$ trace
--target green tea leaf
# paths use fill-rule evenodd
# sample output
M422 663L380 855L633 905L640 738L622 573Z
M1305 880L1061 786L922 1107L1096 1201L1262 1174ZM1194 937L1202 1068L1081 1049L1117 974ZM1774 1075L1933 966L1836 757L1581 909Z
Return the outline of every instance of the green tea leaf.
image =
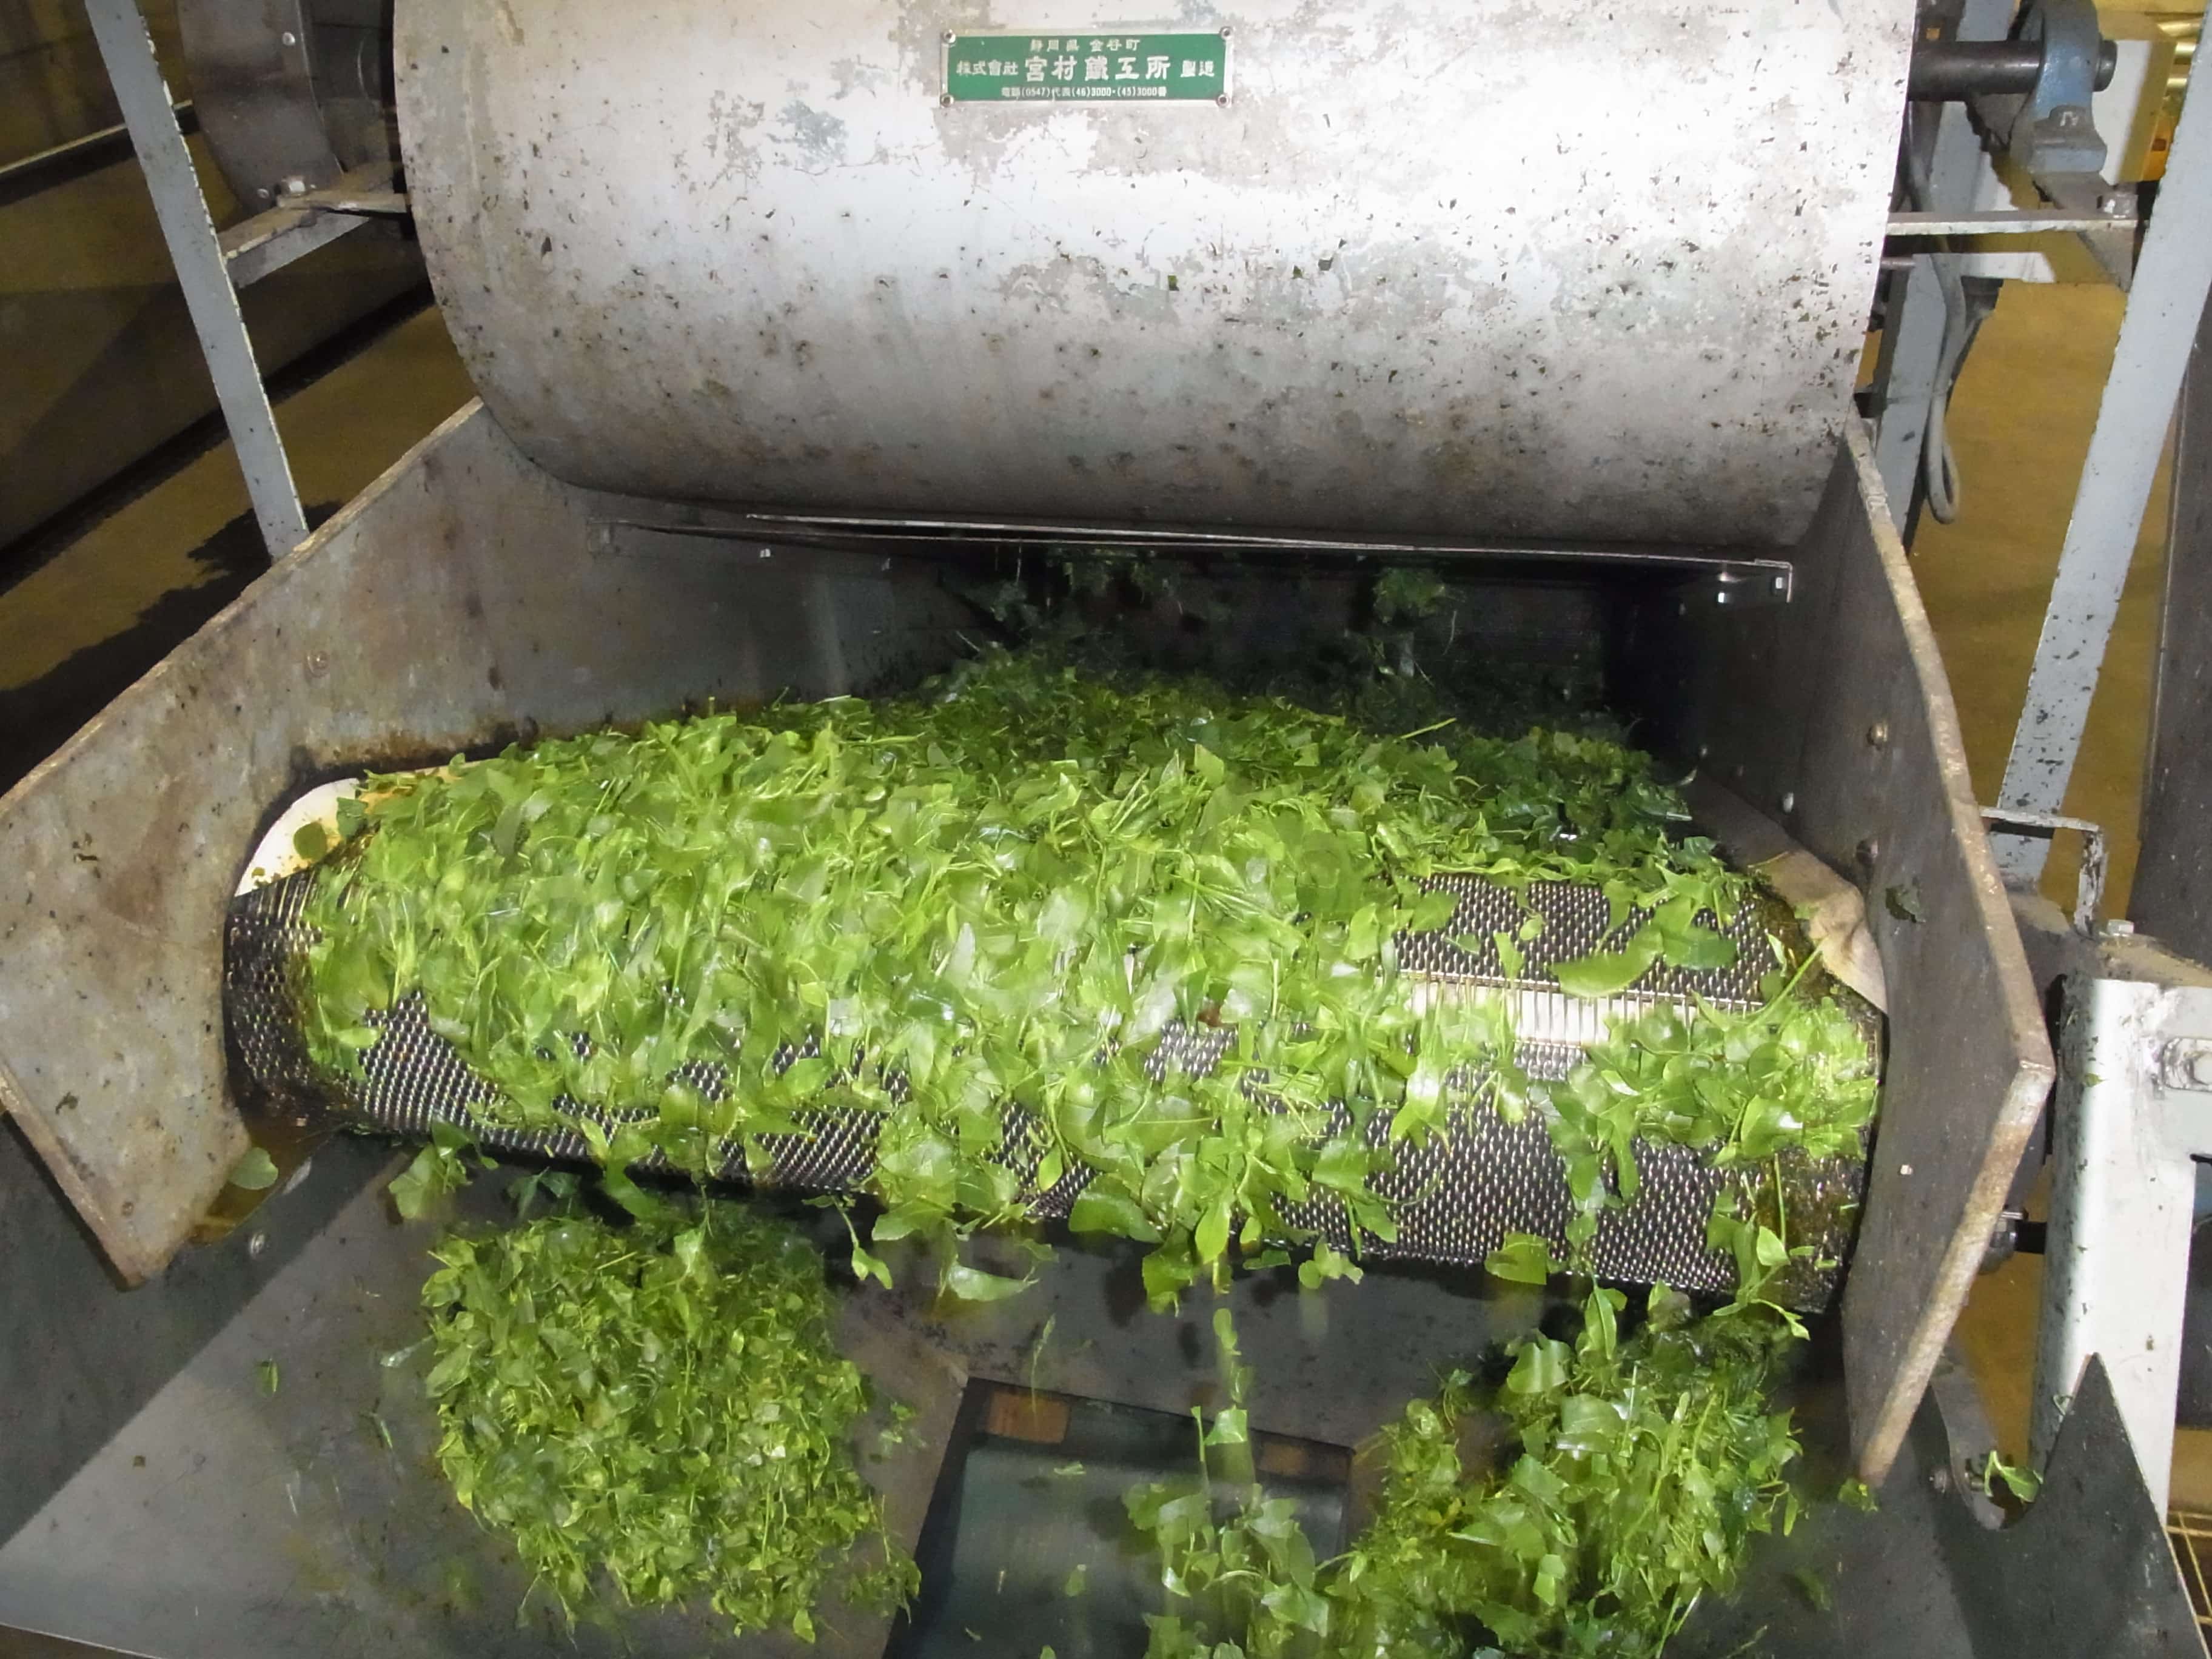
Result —
M1617 995L1643 978L1659 961L1661 946L1657 934L1649 928L1639 930L1622 950L1608 952L1594 952L1556 964L1552 973L1563 991L1573 996L1597 1000Z
M977 1302L992 1302L1004 1299L1027 1289L1032 1279L1003 1277L956 1262L950 1267L945 1276L945 1288L958 1299Z
M1096 1182L1079 1194L1071 1210L1068 1224L1075 1232L1110 1234L1143 1242L1156 1242L1160 1236L1135 1200L1113 1187Z
M530 1576L573 1619L592 1606L711 1605L734 1633L786 1627L806 1640L824 1587L865 1540L877 1564L845 1572L840 1592L854 1607L890 1612L915 1593L919 1574L886 1533L880 1501L858 1474L851 1447L869 1401L866 1380L832 1346L833 1305L817 1256L787 1226L750 1215L739 1203L712 1203L611 1227L574 1206L491 1234L448 1236L432 1253L441 1265L424 1291L436 1359L426 1379L441 1429L436 1456L461 1503L512 1540Z
M1483 1267L1492 1275L1510 1281L1540 1285L1547 1282L1554 1270L1548 1242L1537 1235L1508 1232L1500 1246L1486 1258Z

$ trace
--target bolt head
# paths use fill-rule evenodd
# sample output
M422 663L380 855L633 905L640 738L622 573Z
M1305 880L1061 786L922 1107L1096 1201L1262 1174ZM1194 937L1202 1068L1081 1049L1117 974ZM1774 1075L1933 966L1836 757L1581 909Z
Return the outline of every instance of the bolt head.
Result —
M1866 741L1871 746L1876 749L1885 748L1890 740L1890 728L1887 720L1878 720L1870 725L1866 732Z
M281 44L287 48L298 45L298 38L295 33L289 31L283 31L280 36Z
M258 1259L264 1253L267 1243L266 1232L256 1231L249 1236L247 1243L247 1252L251 1259Z

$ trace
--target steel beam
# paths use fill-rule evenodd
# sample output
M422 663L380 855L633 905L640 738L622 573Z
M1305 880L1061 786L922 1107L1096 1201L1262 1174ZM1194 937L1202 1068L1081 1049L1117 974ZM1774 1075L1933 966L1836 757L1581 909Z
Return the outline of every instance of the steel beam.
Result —
M144 20L135 0L86 0L88 16L144 175L245 479L259 528L273 558L289 552L307 535L304 513L222 251Z
M2000 806L2051 813L2061 810L2189 353L2212 284L2212 97L2191 96L2185 101L2154 219L2146 231L2111 371L2081 476L2023 707L1999 796ZM2039 877L2049 846L2045 839L2000 834L1994 838L2000 867L2011 884L2031 885Z

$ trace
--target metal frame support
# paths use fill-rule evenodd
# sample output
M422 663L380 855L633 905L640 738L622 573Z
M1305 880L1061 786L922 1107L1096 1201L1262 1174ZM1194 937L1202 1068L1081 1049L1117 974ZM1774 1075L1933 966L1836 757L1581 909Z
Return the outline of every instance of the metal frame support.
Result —
M2061 811L2167 428L2212 280L2212 96L2186 96L2154 214L2144 237L2112 367L2073 508L2027 694L1999 795L2001 807L2041 812ZM1992 838L1999 865L2008 883L2031 886L2039 876L2048 851L2048 839L2000 834Z
M2152 968L2146 978L2080 975L2066 981L2060 1073L2053 1114L2052 1183L2031 1427L2032 1454L2039 1468L2045 1463L2090 1356L2101 1355L2146 1484L2162 1512L2168 1492L2196 1178L2192 1154L2212 1154L2212 976L2143 941L2126 948L2171 963L2178 984Z
M1884 392L1876 437L1875 459L1899 534L1910 536L1917 480L1943 361L1948 312L1936 261L1958 258L1948 252L1917 252L1885 325L1883 347ZM1922 209L1969 207L1982 149L1966 107L1956 102L1910 106L1916 121L1934 118L1935 133L1927 177L1931 200ZM2002 40L2012 19L2014 0L1966 0L1954 37L1961 40Z
M306 538L307 529L297 489L260 374L230 271L137 0L86 0L88 16L143 170L247 487L259 528L273 558L287 554Z
M1985 823L2007 831L2034 834L2048 840L2060 831L2072 831L2081 836L2082 848L2077 875L2076 900L2071 920L2075 929L2085 937L2094 934L2101 908L2109 865L2108 848L2102 826L2092 821L2061 815L1984 807L1981 813Z

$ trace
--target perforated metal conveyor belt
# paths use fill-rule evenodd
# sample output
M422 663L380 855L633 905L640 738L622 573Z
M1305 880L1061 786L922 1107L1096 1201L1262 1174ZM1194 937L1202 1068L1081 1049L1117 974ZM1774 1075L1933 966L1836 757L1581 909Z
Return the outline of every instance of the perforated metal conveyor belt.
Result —
M590 1147L580 1131L523 1131L477 1121L470 1109L498 1096L429 1025L420 994L404 995L382 1021L381 1037L362 1054L364 1080L337 1085L318 1073L300 1038L295 988L309 933L301 920L317 874L311 868L235 900L226 939L226 1006L234 1048L255 1083L278 1103L315 1103L362 1125L420 1139L439 1121L463 1125L489 1150L586 1163ZM1488 990L1512 999L1520 1066L1533 1080L1563 1079L1615 1016L1698 999L1725 1010L1754 1006L1770 917L1747 903L1725 930L1739 946L1735 965L1713 971L1656 968L1626 994L1601 1003L1565 997L1550 978L1550 968L1624 936L1596 889L1561 883L1532 883L1524 896L1495 882L1462 874L1431 881L1461 896L1460 908L1446 929L1399 938L1400 963L1424 982ZM1510 1123L1490 1109L1494 1079L1477 1065L1458 1072L1449 1132L1420 1146L1405 1146L1372 1186L1395 1206L1397 1239L1354 1238L1339 1201L1319 1197L1285 1212L1285 1219L1366 1257L1399 1257L1455 1266L1478 1265L1510 1231L1536 1233L1562 1247L1571 1206L1560 1162L1538 1113ZM1736 1282L1733 1260L1705 1245L1706 1220L1724 1183L1753 1182L1673 1145L1639 1140L1635 1149L1644 1186L1635 1200L1603 1216L1594 1248L1596 1272L1606 1278L1724 1293ZM1865 1177L1863 1160L1784 1159L1781 1181L1794 1241L1817 1248L1792 1267L1783 1290L1789 1301L1807 1311L1826 1308L1837 1293ZM763 1184L814 1192L864 1190L873 1163L876 1117L859 1109L803 1112L809 1135L763 1137L773 1154ZM1003 1159L1020 1175L1031 1212L1041 1218L1065 1218L1091 1173L1076 1168L1043 1191L1030 1181L1045 1147L1029 1112L1009 1106ZM1228 1048L1227 1030L1173 1026L1151 1063L1203 1075ZM1450 941L1512 933L1532 907L1546 923L1509 975L1494 943L1471 955ZM726 1078L720 1066L691 1065L678 1073L708 1098L720 1098ZM723 1166L730 1179L746 1179L745 1160L733 1144ZM599 1109L562 1100L561 1110L613 1123ZM1367 1132L1378 1145L1388 1137L1389 1115L1377 1112Z

